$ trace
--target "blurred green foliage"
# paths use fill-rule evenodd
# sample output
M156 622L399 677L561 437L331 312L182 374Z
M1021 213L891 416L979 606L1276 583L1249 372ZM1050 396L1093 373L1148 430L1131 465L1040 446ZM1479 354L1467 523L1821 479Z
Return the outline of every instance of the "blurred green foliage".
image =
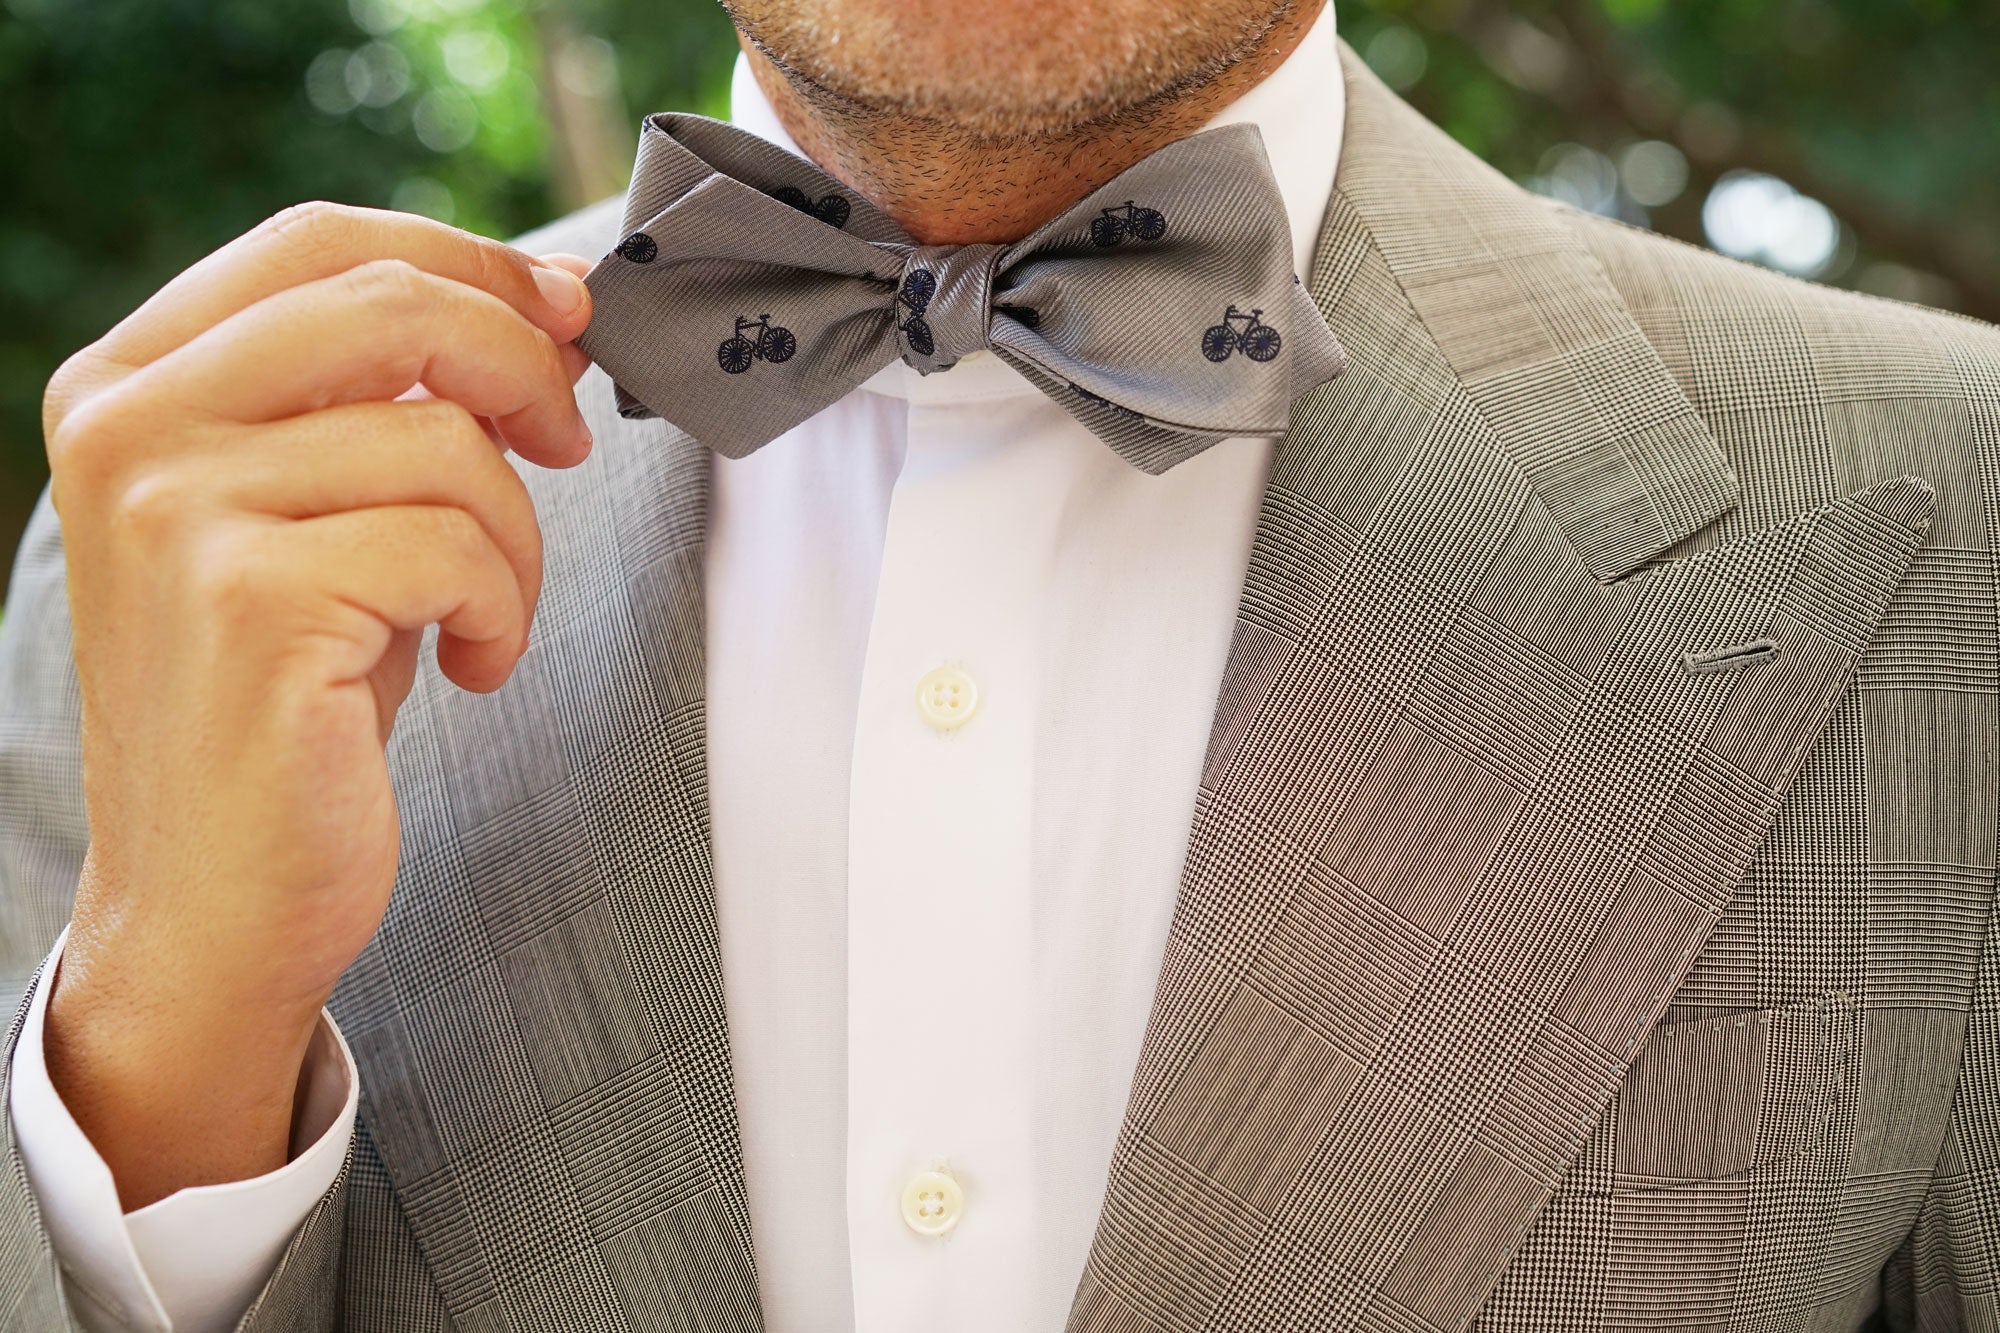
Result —
M553 217L566 205L551 186L551 134L544 112L546 7L500 0L62 0L0 0L0 313L0 579L10 563L28 512L47 478L40 429L40 393L56 365L135 308L174 273L284 206L314 197L435 212L485 234L512 235ZM689 108L724 115L735 34L713 0L565 0L559 16L578 34L595 34L617 52L611 83L631 109Z
M1994 0L1374 0L1342 9L1344 35L1385 73L1416 74L1405 95L1468 146L1523 180L1550 173L1551 148L1574 143L1617 157L1636 142L1660 142L1680 150L1690 169L1686 186L1669 202L1641 211L1626 197L1605 208L1690 240L1718 240L1701 216L1716 181L1747 171L1775 176L1827 206L1838 223L1836 246L1825 263L1792 266L1806 276L2000 320L2000 15Z
M39 424L40 390L54 367L195 259L287 204L316 197L424 211L491 235L512 235L617 187L637 115L666 107L725 114L734 33L712 0L0 0L0 312L0 575L46 474ZM1341 34L1420 109L1505 172L1573 202L1824 279L2000 319L2000 7L1991 0L1336 0Z

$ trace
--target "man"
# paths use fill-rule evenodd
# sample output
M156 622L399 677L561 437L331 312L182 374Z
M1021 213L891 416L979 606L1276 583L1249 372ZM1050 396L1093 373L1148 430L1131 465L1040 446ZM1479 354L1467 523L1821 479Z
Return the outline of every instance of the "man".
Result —
M2000 1327L2000 936L1994 933L2000 334L1973 321L1801 284L1526 195L1420 120L1334 39L1329 12L1280 0L908 8L873 0L742 0L733 134L685 117L650 124L632 192L504 249L415 220L320 207L284 216L202 262L61 371L48 396L52 485L25 538L0 642L0 874L24 1005L12 1033L0 1299L16 1328L1139 1330Z

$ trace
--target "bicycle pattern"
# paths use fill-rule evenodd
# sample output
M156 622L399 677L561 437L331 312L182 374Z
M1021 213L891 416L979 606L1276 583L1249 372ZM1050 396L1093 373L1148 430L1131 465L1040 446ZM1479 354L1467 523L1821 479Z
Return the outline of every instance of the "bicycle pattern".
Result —
M896 300L910 310L909 317L897 325L916 354L928 357L934 353L934 338L928 323L923 317L936 292L937 280L931 271L919 268L910 270L905 277Z
M1201 346L1204 356L1213 363L1225 361L1239 348L1249 359L1259 362L1269 362L1278 355L1282 341L1277 329L1260 321L1261 307L1244 313L1232 303L1228 306L1222 323L1207 328L1202 334ZM1238 320L1244 321L1240 331L1235 325Z
M773 192L774 198L837 228L843 228L851 216L851 204L840 194L826 194L814 200L798 187L784 186Z
M616 248L616 253L630 262L641 264L651 263L657 256L658 250L656 242L644 232L634 232L623 239Z
M1165 234L1167 227L1166 219L1159 210L1138 205L1129 199L1123 206L1102 209L1099 217L1092 220L1090 227L1091 239L1099 247L1117 246L1128 237L1143 241L1157 240Z
M719 367L726 373L739 374L747 371L755 359L775 363L787 361L797 349L796 337L786 327L769 324L770 317L767 312L754 322L740 316L735 319L735 333L718 345L717 356Z

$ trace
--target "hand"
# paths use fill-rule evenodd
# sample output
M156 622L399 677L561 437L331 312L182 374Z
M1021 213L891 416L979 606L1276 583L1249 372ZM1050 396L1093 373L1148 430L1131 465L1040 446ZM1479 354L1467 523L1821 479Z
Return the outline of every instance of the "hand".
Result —
M542 540L528 492L504 452L553 468L580 463L592 443L571 390L587 361L570 342L589 321L581 258L542 259L415 216L311 203L279 215L194 265L52 378L43 409L54 504L62 524L82 710L84 785L91 837L47 1022L48 1069L67 1106L111 1167L128 1211L186 1186L250 1177L284 1164L300 1064L324 999L380 923L396 873L400 831L383 752L428 624L437 623L440 670L466 690L498 689L525 648L541 582Z

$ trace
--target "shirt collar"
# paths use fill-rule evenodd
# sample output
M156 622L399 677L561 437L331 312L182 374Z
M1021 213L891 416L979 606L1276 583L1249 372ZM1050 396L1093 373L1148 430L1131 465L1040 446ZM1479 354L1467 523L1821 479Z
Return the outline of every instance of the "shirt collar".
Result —
M1333 4L1326 4L1296 49L1269 75L1218 112L1202 128L1248 122L1258 126L1291 225L1296 271L1302 275L1309 270L1314 244L1333 185L1343 134L1345 90L1335 33ZM973 401L1041 391L990 352L982 351L965 356L949 371L923 376L899 360L888 363L861 387L867 390L929 404ZM787 133L751 73L747 57L739 51L733 70L730 97L730 122L801 157L806 156Z

